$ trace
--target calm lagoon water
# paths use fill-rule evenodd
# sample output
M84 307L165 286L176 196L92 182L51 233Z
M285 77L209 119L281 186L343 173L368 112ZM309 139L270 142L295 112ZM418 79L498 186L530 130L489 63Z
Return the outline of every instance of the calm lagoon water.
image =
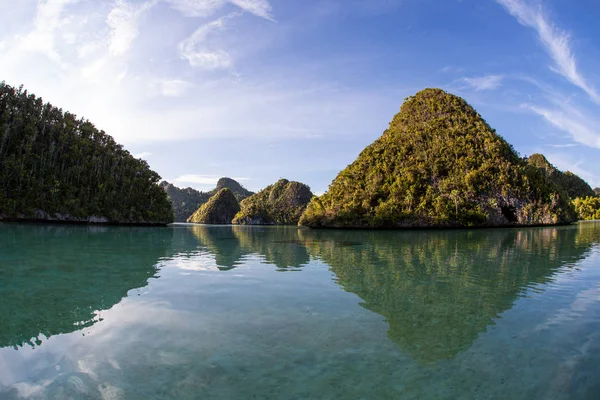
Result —
M167 228L131 228L0 224L0 399L546 399L600 399L600 223L590 222L567 227L493 230L375 232L367 231L313 231L295 228L190 226L178 225Z

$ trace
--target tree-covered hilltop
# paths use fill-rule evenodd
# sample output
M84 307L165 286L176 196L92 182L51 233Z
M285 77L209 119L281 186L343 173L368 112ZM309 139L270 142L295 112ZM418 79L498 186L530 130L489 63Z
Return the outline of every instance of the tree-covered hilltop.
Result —
M225 188L229 189L234 195L239 202L249 197L255 193L246 189L239 183L235 180L227 177L223 177L218 180L216 188L209 192L211 196L217 193L221 190Z
M234 217L233 224L250 225L296 225L313 195L308 186L301 183L284 179L280 179L276 183L249 197L240 203L241 211Z
M313 227L390 228L415 227L472 227L571 223L575 218L574 210L568 199L538 169L527 164L503 138L499 136L465 100L439 89L426 89L407 99L382 136L362 151L358 158L338 175L324 195L312 200L300 221L301 225Z
M160 178L144 160L137 159L103 131L98 130L91 122L59 109L21 88L15 88L0 82L0 219L31 220L54 220L61 221L151 224L165 224L173 221L173 210L164 191L157 184Z
M175 215L175 222L185 222L199 207L207 202L211 195L208 193L198 191L190 187L181 189L168 182L164 181L159 184L163 188L172 204Z
M227 188L223 188L216 194L209 199L208 202L201 206L192 216L188 218L187 222L205 224L230 224L235 215L240 211L240 206L236 198L231 190Z
M174 209L176 222L186 222L190 216L194 213L213 196L222 189L226 188L232 191L238 202L250 196L254 193L245 189L241 184L230 178L225 177L218 180L216 188L208 192L201 192L190 187L181 189L166 181L161 182L160 186L166 191L169 198L172 203Z
M563 190L573 199L580 197L596 196L595 193L587 182L575 174L569 171L562 172L549 162L544 155L537 153L527 158L527 162L531 165L539 169L541 173L545 175L551 182Z

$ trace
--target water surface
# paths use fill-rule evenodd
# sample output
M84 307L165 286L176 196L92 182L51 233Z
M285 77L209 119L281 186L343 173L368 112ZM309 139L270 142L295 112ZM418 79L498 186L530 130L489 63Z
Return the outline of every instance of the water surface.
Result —
M0 224L0 399L508 399L600 399L600 223L590 222L568 227L462 231L314 231L294 228L173 225L167 229Z

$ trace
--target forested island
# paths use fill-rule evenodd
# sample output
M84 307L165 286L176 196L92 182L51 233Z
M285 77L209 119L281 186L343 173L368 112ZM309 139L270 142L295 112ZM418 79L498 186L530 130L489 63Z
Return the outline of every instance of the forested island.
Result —
M361 152L358 158L338 175L323 196L313 199L300 220L301 225L317 228L364 228L489 227L567 224L575 221L577 216L569 195L549 173L543 173L534 160L530 163L520 157L510 144L497 134L465 100L439 89L426 89L408 98L381 137ZM563 177L556 180L573 182L572 176Z
M232 222L233 224L250 225L297 225L300 218L307 206L313 195L309 187L302 183L294 181L289 181L285 179L281 179L274 184L269 186L258 193L243 200L240 204L241 209Z
M240 206L236 198L231 190L227 188L223 188L216 194L209 199L207 203L203 204L192 216L187 219L187 222L205 224L230 224L232 220L239 211L240 210Z
M21 88L14 88L1 81L0 86L0 220L23 220L92 223L163 225L173 222L173 211L165 192L158 185L160 176L150 169L145 161L134 157L110 136L98 129L90 122L54 106Z
M166 181L161 182L160 185L167 193L173 207L175 215L175 222L186 222L203 205L208 202L210 198L217 194L221 190L226 188L230 190L239 202L254 194L246 189L234 179L223 177L217 181L216 188L208 192L201 192L190 187L182 189L177 187L173 184Z
M14 88L2 82L0 86L0 220L124 224L165 225L174 221L213 224L268 225L299 225L314 228L444 228L526 226L567 224L580 219L600 219L600 188L592 189L583 179L568 171L559 171L540 153L523 158L463 99L439 89L426 89L408 98L381 137L363 150L355 161L338 174L324 195L317 198L306 184L282 179L255 194L230 178L221 178L213 190L204 193L191 188L181 189L166 181L159 183L160 178L145 161L134 157L111 137L89 122L43 101L20 87Z

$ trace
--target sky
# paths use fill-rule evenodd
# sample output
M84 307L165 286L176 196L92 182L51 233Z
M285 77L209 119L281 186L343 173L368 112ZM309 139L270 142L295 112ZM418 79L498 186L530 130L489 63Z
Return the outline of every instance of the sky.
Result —
M20 85L58 107L90 120L125 146L135 156L147 160L153 170L177 186L211 190L222 175L237 179L248 189L257 191L281 178L306 182L317 194L323 193L335 176L384 131L405 98L427 87L438 87L465 98L523 157L540 151L558 168L575 172L594 186L600 186L600 26L600 3L595 0L61 0L0 0L0 79L13 86Z

